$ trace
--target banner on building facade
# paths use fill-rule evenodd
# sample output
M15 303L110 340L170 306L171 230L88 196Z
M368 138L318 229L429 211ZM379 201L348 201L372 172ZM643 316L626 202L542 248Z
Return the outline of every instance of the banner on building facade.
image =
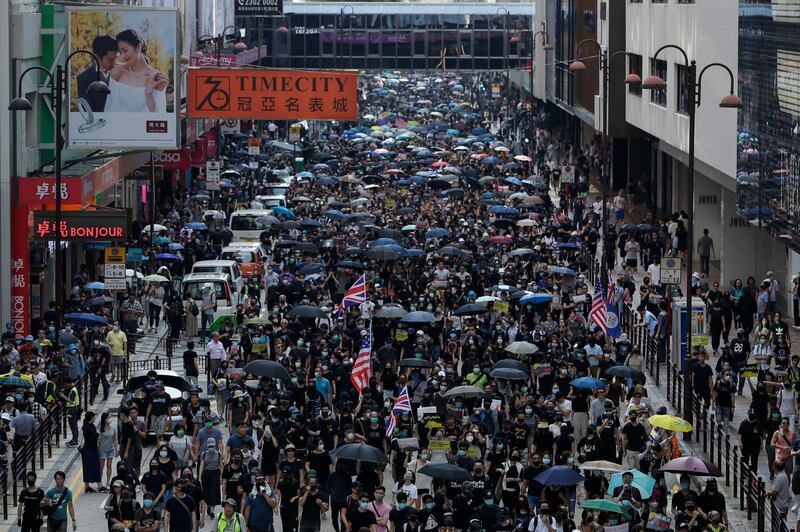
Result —
M28 208L24 205L17 204L12 206L11 215L11 222L12 226L11 239L11 322L14 333L24 335L30 334L31 311L30 280L30 253L28 239Z
M188 111L189 118L283 120L357 120L358 73L354 71L235 69L189 69Z
M179 83L180 79L179 48L179 11L174 8L152 8L116 6L90 7L71 7L67 8L67 49L70 54L82 49L88 51L98 60L96 64L89 53L76 53L67 66L68 85L67 98L68 147L165 149L180 147ZM111 92L107 95L92 94L89 90L90 83L99 80L106 82Z

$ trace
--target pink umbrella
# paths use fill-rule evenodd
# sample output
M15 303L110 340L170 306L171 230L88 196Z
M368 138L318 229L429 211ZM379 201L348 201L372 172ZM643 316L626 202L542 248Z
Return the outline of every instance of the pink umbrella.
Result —
M691 475L720 477L722 475L718 468L712 463L699 457L690 456L672 459L659 468L662 471Z
M448 166L448 163L444 161L436 161L438 162L434 162L431 166L435 168L439 168Z

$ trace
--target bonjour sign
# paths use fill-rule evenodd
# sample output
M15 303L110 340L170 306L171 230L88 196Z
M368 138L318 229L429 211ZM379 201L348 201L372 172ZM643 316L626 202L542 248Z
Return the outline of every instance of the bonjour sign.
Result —
M67 241L112 241L125 240L127 236L127 219L125 211L91 212L65 211L61 213L60 228L60 239ZM54 211L34 211L32 238L44 240L56 240L58 226Z
M357 120L358 74L354 71L235 69L200 68L189 70L188 117L193 118L283 120Z

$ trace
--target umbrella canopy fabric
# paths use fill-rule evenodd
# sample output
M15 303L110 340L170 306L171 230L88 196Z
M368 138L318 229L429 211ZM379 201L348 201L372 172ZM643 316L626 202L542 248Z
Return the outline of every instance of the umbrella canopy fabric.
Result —
M520 371L526 374L530 374L530 367L522 361L510 358L506 358L497 362L492 366L492 370L499 369L512 369Z
M105 284L102 282L96 281L95 281L84 284L84 288L89 289L101 290L105 289Z
M545 486L571 486L579 484L585 480L583 476L578 473L572 468L565 466L555 466L547 469L535 477L534 480Z
M317 307L310 305L299 305L292 308L288 313L291 316L301 317L308 318L325 318L325 313Z
M219 332L223 326L226 322L230 322L234 330L237 326L237 321L235 315L229 315L222 315L217 317L214 321L209 328L211 332Z
M278 363L270 360L254 360L246 365L243 369L244 372L254 375L285 380L289 380L289 375L286 369Z
M595 461L589 461L585 462L581 465L581 469L590 470L612 472L621 472L626 470L627 468L621 464L609 461L603 460L597 460Z
M662 471L692 475L705 476L711 476L718 477L723 475L713 463L698 457L690 456L673 459L664 464L660 469Z
M482 397L484 393L483 389L475 386L467 385L463 385L461 386L457 386L448 390L444 395L444 397L450 398L452 397L469 398L473 398Z
M21 375L19 372L12 372L0 376L0 386L11 388L33 388L33 382L26 376Z
M382 450L364 443L355 443L351 444L345 444L330 452L331 456L338 459L341 458L372 463L383 464L388 464L388 458Z
M419 469L418 473L426 475L439 480L445 480L466 481L472 478L469 472L462 468L453 464L442 463L440 464L428 464Z
M507 346L505 349L507 351L514 354L522 354L527 355L536 353L538 351L538 347L534 344L529 342L523 341L515 341Z
M156 274L152 274L144 277L144 280L150 282L167 282L170 280L169 279L161 275Z
M588 377L582 377L574 379L570 382L570 385L576 388L580 388L592 390L602 389L607 387L607 383L601 380Z
M380 318L395 319L399 319L405 317L408 313L408 311L401 307L397 306L385 306L379 310L375 313L375 317Z
M428 312L422 311L416 311L414 312L410 312L402 318L402 321L406 323L433 323L436 321L436 317L432 314Z
M626 378L630 378L636 380L644 379L644 374L641 370L627 366L613 366L605 371L606 375L619 377Z
M422 358L404 358L399 361L398 365L402 367L433 368L433 363L429 360Z
M693 429L692 425L688 422L680 417L668 415L653 415L648 418L648 421L651 426L661 428L672 431L681 432L691 432Z
M109 324L106 319L95 314L89 313L69 313L64 315L65 322L83 326L104 326Z
M609 499L589 499L584 501L581 505L581 508L620 514L627 516L628 512L621 504Z
M473 316L487 313L488 309L482 305L474 303L462 305L452 313L456 316Z
M638 470L634 469L612 475L607 492L609 495L613 494L614 489L623 484L623 476L629 472L633 475L632 485L638 489L643 499L647 499L652 495L652 491L655 485L655 481L653 478Z
M496 378L511 380L527 380L529 377L527 373L518 369L512 368L505 368L501 367L490 370L490 376Z

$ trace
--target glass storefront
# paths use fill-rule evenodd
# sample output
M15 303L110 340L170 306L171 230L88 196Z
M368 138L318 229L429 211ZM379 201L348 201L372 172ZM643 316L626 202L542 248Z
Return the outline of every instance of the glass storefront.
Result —
M262 62L265 66L298 68L399 69L499 70L522 68L530 64L532 15L512 14L504 7L489 4L490 14L445 14L413 13L414 5L404 4L409 7L409 13L363 13L346 4L334 13L288 13L284 16L264 20L264 26L249 29L250 34L260 33L271 51Z
M760 227L796 251L800 251L800 2L740 0L739 13L739 92L745 106L739 114L739 130L737 152L737 189L739 214L751 224Z

